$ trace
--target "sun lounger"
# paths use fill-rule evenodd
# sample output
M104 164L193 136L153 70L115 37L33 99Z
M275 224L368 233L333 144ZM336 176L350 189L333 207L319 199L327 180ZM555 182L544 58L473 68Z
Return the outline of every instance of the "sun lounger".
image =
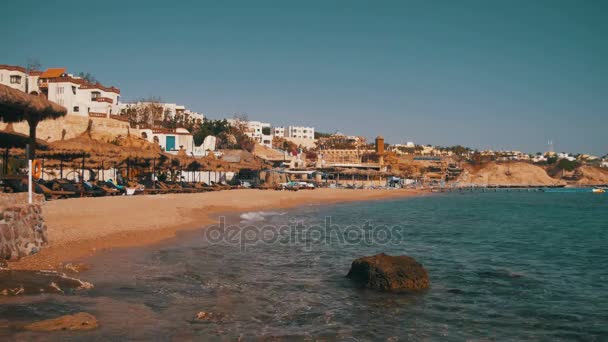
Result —
M75 195L75 193L70 191L62 191L52 190L45 186L45 185L37 183L34 183L36 193L43 194L44 194L46 200L58 198L67 198Z
M18 193L19 192L26 192L28 191L27 182L24 182L24 179L20 178L4 178L3 181L6 187L12 192Z
M117 189L112 188L108 186L105 182L99 181L96 184L97 187L104 191L105 195L112 196L119 195L121 192Z
M175 193L184 192L180 190L170 186L164 182L158 181L157 183L160 188L168 192L173 193Z

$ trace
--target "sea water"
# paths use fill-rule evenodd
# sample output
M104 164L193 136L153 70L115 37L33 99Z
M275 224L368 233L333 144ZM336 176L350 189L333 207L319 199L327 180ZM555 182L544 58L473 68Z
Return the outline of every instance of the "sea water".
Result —
M184 339L219 340L252 339L289 340L324 340L559 341L608 341L608 196L588 193L453 193L402 199L304 207L284 212L247 213L225 218L225 225L180 234L177 238L153 246L115 250L98 254L87 262L93 267L79 276L95 284L95 289L75 296L43 296L1 299L0 318L7 322L39 320L82 311L93 313L100 322L100 329L87 332L30 333L0 327L0 338L89 340L94 339ZM381 253L413 256L428 270L431 286L429 290L415 293L387 293L360 288L345 277L354 258ZM213 318L201 321L193 318L200 311L211 313Z

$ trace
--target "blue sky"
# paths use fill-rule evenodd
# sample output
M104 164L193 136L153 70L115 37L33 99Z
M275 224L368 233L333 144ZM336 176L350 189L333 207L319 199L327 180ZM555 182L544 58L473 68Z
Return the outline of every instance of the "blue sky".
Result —
M231 117L234 112L247 113L249 118L281 125L290 124L313 125L320 131L375 136L381 133L391 144L413 139L416 143L446 145L460 144L476 148L515 149L534 152L547 150L547 140L553 139L556 150L608 154L608 2L602 1L269 1L106 1L102 2L21 0L4 3L1 23L2 45L0 63L24 65L28 58L38 58L45 67L66 66L70 72L92 72L103 84L119 86L124 101L159 95L164 101L180 103L214 118Z

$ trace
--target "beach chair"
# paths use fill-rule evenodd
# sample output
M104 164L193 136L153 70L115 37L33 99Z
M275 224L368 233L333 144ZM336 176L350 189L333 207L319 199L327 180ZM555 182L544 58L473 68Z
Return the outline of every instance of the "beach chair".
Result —
M22 177L15 178L13 177L7 177L3 179L6 188L12 192L18 193L21 192L27 192L28 190L27 184L26 180L24 183L24 178Z
M116 190L120 193L118 194L124 194L126 193L126 189L122 186L116 184L112 182L111 179L110 180L98 182L99 183L105 184L106 187L112 189Z
M196 183L192 183L182 182L181 184L182 188L186 189L190 189L193 192L202 192L206 191L205 189L196 187Z
M159 181L157 181L157 183L160 188L161 189L166 191L170 193L176 193L183 192L178 189L174 188L163 182Z
M120 195L118 194L122 193L117 189L112 188L107 185L106 182L101 181L97 181L95 185L104 191L105 195L110 196Z
M71 197L80 197L84 196L84 192L82 188L71 182L67 180L63 179L58 179L42 184L50 189L56 191L65 191L72 192L75 194Z
M172 188L184 193L193 193L198 192L197 190L189 187L184 187L179 183L173 183L172 186Z
M94 197L99 197L104 196L107 194L104 190L97 186L89 182L84 182L82 185L84 190L87 195Z
M58 199L71 197L75 195L75 193L70 191L64 191L52 190L47 187L43 184L38 183L34 183L35 188L35 192L44 195L46 200L54 199Z

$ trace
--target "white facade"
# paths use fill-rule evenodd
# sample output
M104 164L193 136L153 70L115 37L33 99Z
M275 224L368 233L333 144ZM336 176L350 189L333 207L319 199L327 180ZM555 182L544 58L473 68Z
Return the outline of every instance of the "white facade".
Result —
M25 68L19 67L18 66L0 65L0 84L2 84L21 91L25 92L27 91L26 86L28 82L28 76L26 72Z
M274 127L274 135L286 138L292 138L303 139L314 140L314 131L315 131L314 127L296 126L290 126L284 127Z
M204 114L188 110L185 106L172 103L158 103L159 106L163 108L163 119L165 115L171 118L175 117L178 114L182 114L195 119L196 120L204 120ZM150 102L137 102L133 103L124 103L119 106L119 112L132 106L136 106L141 105L150 104Z
M104 86L87 85L79 84L78 79L68 78L49 81L47 87L47 95L49 100L63 106L67 109L68 115L73 115L99 117L109 117L109 115L115 115L119 113L119 101L120 95L118 91L108 91Z
M193 154L195 148L192 134L183 128L171 129L140 129L140 136L150 142L158 144L163 150L169 153L176 154L182 147L188 156Z
M264 123L257 121L253 121L241 122L236 119L228 119L227 121L232 125L242 124L246 125L247 131L244 133L250 137L258 143L268 147L272 148L273 132L270 123ZM265 128L271 133L269 134L264 134Z
M305 139L314 140L314 128L312 127L296 126L288 126L288 128L286 134L291 138L298 138Z
M285 128L283 127L274 127L273 130L274 136L281 137L285 137Z
M113 87L105 87L100 84L92 84L83 79L66 73L64 68L48 69L44 72L38 71L27 72L24 68L17 66L0 65L0 83L31 94L44 94L51 101L67 108L67 115L102 117L107 117L112 114L117 114L119 108L120 90Z

